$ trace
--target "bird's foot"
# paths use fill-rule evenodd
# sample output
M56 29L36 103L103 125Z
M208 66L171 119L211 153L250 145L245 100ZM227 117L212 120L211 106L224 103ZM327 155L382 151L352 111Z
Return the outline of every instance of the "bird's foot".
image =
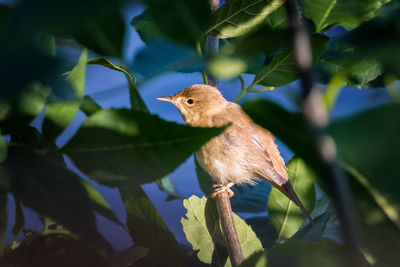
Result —
M229 188L236 184L232 183L234 182L231 182L227 184L215 184L213 185L214 191L211 195L212 198L216 198L218 194L220 194L224 192L227 192L229 197L230 198L234 196L234 192Z

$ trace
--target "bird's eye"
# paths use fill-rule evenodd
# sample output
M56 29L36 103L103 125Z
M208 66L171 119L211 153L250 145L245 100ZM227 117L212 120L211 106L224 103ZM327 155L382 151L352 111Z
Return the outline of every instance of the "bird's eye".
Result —
M191 98L187 100L187 104L192 105L194 104L194 99Z

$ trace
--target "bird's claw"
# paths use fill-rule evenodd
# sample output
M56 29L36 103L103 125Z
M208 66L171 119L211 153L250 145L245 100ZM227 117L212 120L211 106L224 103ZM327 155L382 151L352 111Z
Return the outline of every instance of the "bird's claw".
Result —
M234 196L234 192L230 189L234 184L235 183L231 182L227 184L213 184L214 191L211 195L212 198L216 198L218 194L220 194L226 192L228 193L229 198L233 197Z

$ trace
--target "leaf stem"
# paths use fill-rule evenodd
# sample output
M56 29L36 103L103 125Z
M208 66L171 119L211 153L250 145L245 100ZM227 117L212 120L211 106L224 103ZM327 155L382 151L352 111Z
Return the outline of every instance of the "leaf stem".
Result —
M207 74L205 70L202 70L203 83L207 85L209 84L208 81L208 79ZM196 49L199 55L202 56L203 56L202 50L201 48L201 44L199 40L197 43L196 41Z

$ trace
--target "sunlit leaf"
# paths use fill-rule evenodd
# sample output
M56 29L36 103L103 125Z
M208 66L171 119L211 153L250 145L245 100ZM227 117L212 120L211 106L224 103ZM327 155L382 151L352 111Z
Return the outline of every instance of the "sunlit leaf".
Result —
M76 66L72 69L67 78L76 95L76 101L58 102L51 103L47 106L45 114L45 119L43 123L43 131L49 138L54 139L67 127L74 117L79 108L80 104L78 100L83 97L84 90L85 84L85 75L86 65L88 54L87 49L83 49L82 53Z
M145 260L151 266L183 266L183 258L179 246L172 233L170 232L157 211L143 190L139 187L134 187L129 189L125 188L120 188L120 193L125 206L127 215L126 222L132 240L135 244L150 249Z
M268 266L267 263L267 257L264 251L260 251L253 254L248 258L244 260L244 262L239 266L242 267L255 267L253 266L263 267Z
M102 184L115 186L130 185L137 185L152 182L170 173L205 142L212 137L222 132L224 128L196 128L165 121L154 115L143 112L124 109L106 109L98 112L88 118L82 125L75 136L67 143L63 150L86 175Z
M366 1L358 0L354 1L338 0L305 0L303 5L305 16L311 19L315 24L317 33L318 32L325 30L331 25L338 24L348 28L353 28L365 21L372 18L382 6L391 0L376 0Z
M115 70L124 74L127 79L128 83L130 97L131 109L134 110L148 111L148 109L136 87L136 79L134 75L129 70L127 66L119 65L114 65L112 62L105 58L98 58L90 60L86 63L89 65L100 65L110 69Z
M266 18L283 4L282 0L239 0L231 0L225 2L217 11L212 14L209 25L205 33L220 38L229 38L238 36L249 32L257 27L264 22Z
M159 189L164 192L168 194L166 201L168 201L178 199L183 199L184 197L179 193L177 189L172 182L169 176L166 176L156 182Z
M272 188L268 201L268 212L271 223L276 229L278 233L278 239L285 239L291 237L299 228L306 219L299 208L281 192L277 188ZM287 164L289 179L294 189L304 206L306 210L310 212L313 208L315 204L315 197L314 174L305 164L300 158L294 158Z
M198 257L201 261L209 264L214 263L218 266L231 266L229 260L227 261L226 247L224 249L224 239L218 217L218 213L215 202L204 197L200 199L196 196L193 196L188 199L184 200L184 205L187 210L186 217L181 220L186 237L192 245L194 250L199 250ZM245 221L235 214L233 214L236 228L245 259L258 252L263 250L261 243L251 228Z

